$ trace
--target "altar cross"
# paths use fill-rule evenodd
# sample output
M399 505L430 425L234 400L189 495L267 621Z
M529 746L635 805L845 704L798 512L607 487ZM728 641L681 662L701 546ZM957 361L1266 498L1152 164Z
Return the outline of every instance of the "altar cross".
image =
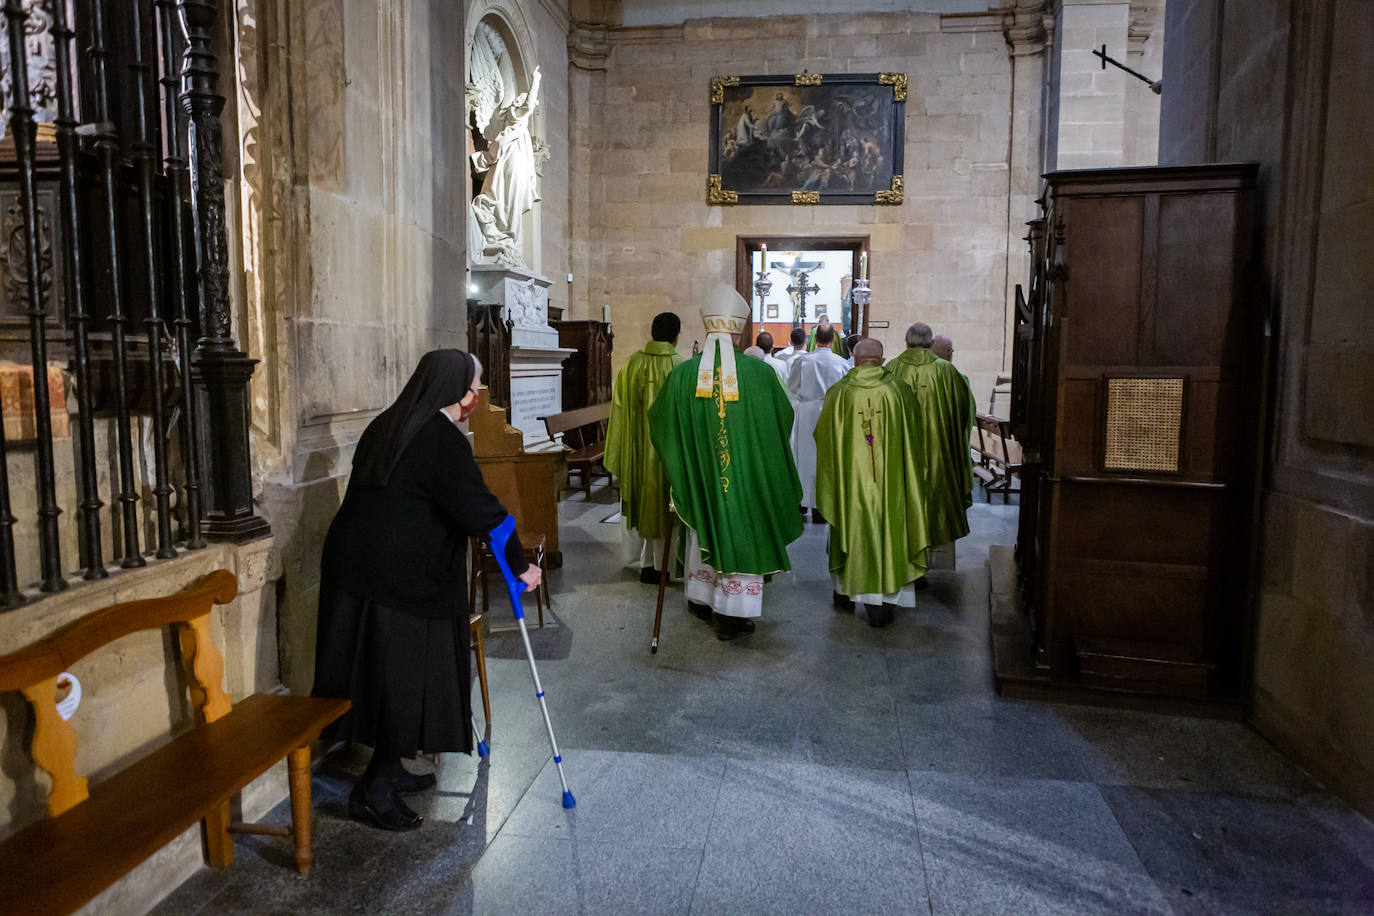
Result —
M787 288L787 292L792 295L797 306L794 310L794 327L800 327L806 318L806 299L809 294L814 294L820 292L820 286L813 284L808 285L809 275L807 271L795 271L793 275L793 284Z

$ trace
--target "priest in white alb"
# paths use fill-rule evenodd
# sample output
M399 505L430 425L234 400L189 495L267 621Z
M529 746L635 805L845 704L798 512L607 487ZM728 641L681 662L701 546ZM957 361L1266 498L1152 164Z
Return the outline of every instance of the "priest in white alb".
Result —
M829 388L843 378L851 368L847 360L831 349L836 328L826 323L816 329L816 350L795 355L789 363L788 391L796 413L792 433L792 449L803 492L802 509L811 509L812 521L818 523L823 521L817 507L816 494L816 446L813 435Z

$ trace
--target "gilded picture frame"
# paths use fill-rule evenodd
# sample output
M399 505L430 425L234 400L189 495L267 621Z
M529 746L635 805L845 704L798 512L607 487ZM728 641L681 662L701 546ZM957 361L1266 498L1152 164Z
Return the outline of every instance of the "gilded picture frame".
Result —
M707 203L714 205L763 204L819 205L854 204L896 205L903 202L903 162L907 76L899 73L840 74L807 74L760 76L715 76L711 82L710 146Z

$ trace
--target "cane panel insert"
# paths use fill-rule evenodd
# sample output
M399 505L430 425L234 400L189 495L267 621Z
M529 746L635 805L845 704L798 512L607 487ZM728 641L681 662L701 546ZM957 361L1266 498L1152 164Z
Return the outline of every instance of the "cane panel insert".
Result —
M1110 471L1178 472L1184 384L1184 378L1158 378L1119 377L1107 379L1107 397L1103 468Z

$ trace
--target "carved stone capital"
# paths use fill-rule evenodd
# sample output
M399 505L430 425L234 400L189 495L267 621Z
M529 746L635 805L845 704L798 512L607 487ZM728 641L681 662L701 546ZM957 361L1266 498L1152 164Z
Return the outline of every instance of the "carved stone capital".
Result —
M570 25L567 43L569 63L574 66L585 70L606 71L611 49L608 25L586 22L574 19Z
M1043 52L1047 47L1052 19L1052 3L1047 0L1003 0L1001 9L1004 35L1010 46L1012 57L1036 55Z

